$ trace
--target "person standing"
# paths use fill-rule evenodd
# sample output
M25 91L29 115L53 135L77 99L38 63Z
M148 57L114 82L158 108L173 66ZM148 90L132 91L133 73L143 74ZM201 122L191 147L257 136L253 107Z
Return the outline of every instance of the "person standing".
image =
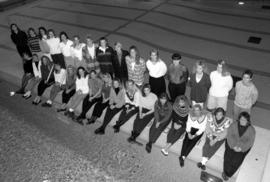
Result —
M32 56L31 53L29 46L28 47L27 35L24 31L20 30L21 29L17 26L18 25L13 23L13 24L10 25L11 34L11 38L12 42L16 45L17 50L21 58L23 58L24 54L26 54L30 56L30 57Z
M158 98L157 97L154 93L151 92L151 88L149 84L145 84L142 89L142 93L139 100L139 112L136 117L133 124L133 129L131 133L131 135L128 139L128 142L132 143L136 142L136 138L140 135L143 130L149 123L154 117L154 112L155 104Z
M89 93L84 99L82 105L82 111L80 115L76 118L76 122L80 123L78 124L83 124L83 121L86 117L87 112L88 112L93 105L98 102L102 101L102 94L101 96L103 83L102 81L97 75L96 71L94 70L93 69L90 73L90 78L88 82L89 84Z
M159 56L159 52L156 50L152 50L150 53L150 59L146 62L146 66L149 72L149 83L151 87L152 92L158 96L162 93L166 93L166 89L165 76L167 72L167 67L165 63L161 60Z
M139 90L136 86L134 82L135 81L129 80L127 82L126 80L125 98L125 105L120 115L118 120L117 120L115 125L113 126L114 130L115 133L119 132L121 126L125 124L129 119L137 113L138 113L139 109L138 110L139 105L139 101L140 95L141 94Z
M242 75L242 80L237 82L235 88L235 96L233 113L234 119L238 119L237 118L241 112L245 111L249 113L250 115L252 106L255 104L258 98L258 91L256 87L252 81L253 76L253 72L250 70L245 70Z
M197 61L194 66L193 71L193 72L190 76L189 84L191 89L190 93L190 97L192 104L193 105L198 104L200 104L203 108L207 100L207 98L211 84L209 75L205 72L207 71L205 63L202 61Z
M60 63L61 67L65 69L66 67L64 58L62 52L61 54L60 43L60 38L55 36L55 34L54 30L50 29L49 31L48 29L48 39L46 41L49 47L50 53L52 59L54 64L58 63L59 65Z
M242 112L239 114L238 121L234 122L228 130L227 139L225 143L224 161L222 177L226 181L231 177L234 175L234 174L239 168L243 162L246 156L249 152L254 144L256 132L254 126L252 126L250 119L250 115L246 112Z
M39 27L38 32L39 30L38 34L40 41L39 39L39 43L42 55L41 56L41 57L39 58L40 60L43 55L48 57L51 61L52 59L50 53L50 48L48 44L47 43L48 37L46 28L42 27Z
M105 133L106 126L107 126L115 115L121 111L125 103L125 94L124 90L121 86L121 84L120 80L116 78L116 79L113 80L113 87L111 88L110 95L109 105L107 108L107 110L104 118L103 123L100 127L95 130L95 134L101 134L101 135Z
M197 162L197 166L203 170L207 169L206 168L205 166L208 160L212 159L211 158L225 141L227 136L227 131L230 126L233 120L225 116L225 110L222 108L217 108L214 112L214 113L209 115L209 119L207 124L205 134L206 132L206 139L205 143L203 147L202 156L202 161L198 163Z
M99 64L96 59L96 47L91 36L87 36L86 39L86 46L83 47L82 52L83 58L86 64L86 68L89 73L93 70L95 70L98 75L100 72Z
M119 78L124 85L127 80L128 80L128 76L127 67L125 59L129 54L128 51L122 49L122 44L120 42L116 42L114 48L113 61L113 65L115 72L115 77Z
M55 81L50 91L50 95L48 100L41 105L44 107L52 107L52 104L58 93L65 89L66 79L66 70L60 67L62 66L58 63L56 64L54 64L54 72L53 70L54 81Z
M63 56L64 56L65 64L68 67L70 65L74 67L75 67L74 59L72 57L72 51L71 46L72 48L73 43L69 38L66 32L62 31L61 33L60 31L60 49Z
M75 35L73 39L73 45L71 47L71 55L74 60L74 64L76 68L80 67L84 67L86 70L86 64L84 59L83 58L83 54L82 50L85 46L85 43L81 43L80 41L80 37L77 35Z
M37 56L38 54L39 58L43 55L42 54L39 42L40 40L38 36L33 28L29 28L28 31L28 40L27 38L29 48L30 48L32 55L36 54Z
M179 159L180 165L182 167L184 166L184 162L186 158L197 143L200 140L204 133L208 119L207 114L205 113L200 105L197 104L193 106L188 118L186 125L186 133L185 137L183 141L181 152Z
M105 37L101 37L99 40L99 46L96 50L96 57L97 61L99 64L101 73L110 73L112 77L114 77L113 60L113 52L114 52L112 47L108 46L108 42L106 38Z
M173 144L180 139L181 136L185 133L186 129L186 124L190 110L190 105L187 97L183 95L177 97L173 105L172 120L171 128L170 129L167 135L167 141L166 145L161 151L163 155L168 156L168 151Z
M171 64L170 65L168 69L168 75L169 83L168 88L170 95L171 101L173 101L174 102L177 96L181 95L185 95L186 88L186 84L188 80L189 74L188 70L186 66L182 64L181 54L175 53L172 55L172 59L173 63Z
M210 112L219 107L222 107L226 112L227 108L227 104L228 98L229 93L233 86L233 81L230 72L229 72L226 64L225 61L220 60L217 65L217 69L216 70L211 72L210 75L211 86L209 92L207 107L207 108Z
M150 153L152 148L152 144L156 142L156 141L171 121L172 107L171 103L168 100L167 94L165 93L161 93L158 100L155 104L154 119L154 121L149 131L149 140L147 144L146 143L146 148L145 148L148 153Z
M146 65L144 59L140 57L139 51L138 50L136 46L131 46L129 50L129 54L130 55L126 56L126 61L128 72L128 78L129 80L133 80L138 87L139 88L141 88L143 86L145 77Z

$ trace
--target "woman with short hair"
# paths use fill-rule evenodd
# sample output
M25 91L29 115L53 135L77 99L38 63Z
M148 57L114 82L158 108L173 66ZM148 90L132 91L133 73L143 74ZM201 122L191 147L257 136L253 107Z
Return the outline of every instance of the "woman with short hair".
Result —
M28 37L27 42L28 40L28 45L32 53L33 54L37 54L40 58L42 55L41 50L39 42L40 41L39 36L38 36L33 28L29 28L27 32L28 33Z
M78 68L78 67L82 67L86 68L86 65L84 60L83 59L83 54L82 50L84 46L85 48L85 43L81 43L80 38L78 35L75 35L73 38L73 45L71 47L71 53L72 57L74 60L74 64L75 64L74 66Z
M86 68L89 73L93 70L95 70L98 75L100 72L99 64L96 59L96 47L94 43L94 41L92 37L88 35L86 38L86 45L83 47L82 52L83 58L86 64Z

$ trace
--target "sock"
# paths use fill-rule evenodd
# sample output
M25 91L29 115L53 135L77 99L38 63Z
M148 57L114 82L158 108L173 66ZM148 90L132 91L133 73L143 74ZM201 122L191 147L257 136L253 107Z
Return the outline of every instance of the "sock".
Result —
M203 157L201 162L204 166L208 160L208 158L204 157Z
M70 107L69 111L72 112L75 110L71 108Z
M52 104L52 101L50 100L47 101L48 104Z

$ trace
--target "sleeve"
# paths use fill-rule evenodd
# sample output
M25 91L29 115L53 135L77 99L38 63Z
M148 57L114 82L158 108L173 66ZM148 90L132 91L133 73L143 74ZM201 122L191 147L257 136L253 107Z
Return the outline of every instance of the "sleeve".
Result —
M124 89L121 89L120 93L121 91L120 95L121 94L117 103L116 104L117 109L118 108L121 108L125 103L125 94Z
M255 104L258 98L258 91L256 87L254 86L256 85L254 85L252 93L252 104Z
M163 123L169 120L172 114L172 106L169 102L168 109L168 113L166 113L166 116L159 122L162 123Z
M191 126L192 127L190 119L190 115L188 115L188 119L186 123L186 131L188 134L191 130Z
M60 84L63 85L64 85L66 78L66 70L65 69L61 69L62 74L61 72Z
M231 75L230 75L227 82L227 86L228 92L233 88L233 80Z
M134 96L134 103L135 107L138 107L139 105L140 95L140 91L137 91Z
M248 129L250 129L250 133L248 137L247 136L246 140L243 140L239 146L242 150L244 152L249 150L253 145L255 140L255 136L256 134L255 130L253 126L250 126L252 127Z
M156 102L154 108L154 114L155 122L159 122L159 109L158 102Z
M224 130L224 131L219 134L216 139L218 141L220 141L226 138L228 130L227 128L225 129Z
M183 74L181 80L184 80L182 81L187 82L188 81L189 73L188 68L185 66L183 66Z
M16 46L17 44L17 42L14 36L11 34L11 36L10 36L12 41Z
M205 132L207 137L212 135L212 131L210 127L210 126L212 119L211 119L207 122ZM212 116L211 115L211 117L212 117Z
M199 125L198 132L197 130L196 135L200 135L205 131L207 123L208 123L208 118L205 118L203 122ZM206 115L205 117L207 117Z
M110 89L109 100L109 105L112 105L114 102L114 97L113 88Z
M76 92L80 89L79 80L77 77L75 82Z
M142 62L142 69L144 73L146 70L146 64L144 60L142 59L143 64Z
M208 74L206 74L206 84L208 91L211 86L211 83L210 78Z

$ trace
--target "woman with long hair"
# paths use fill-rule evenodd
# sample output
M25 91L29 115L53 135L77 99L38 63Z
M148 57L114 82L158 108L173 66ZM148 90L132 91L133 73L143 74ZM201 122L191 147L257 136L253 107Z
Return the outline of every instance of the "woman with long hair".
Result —
M154 121L149 131L149 140L147 144L146 145L146 150L149 154L150 153L152 148L152 144L156 142L156 141L171 121L172 107L171 103L168 101L168 97L166 93L161 93L158 99L155 104L154 119Z
M151 92L151 88L149 84L145 84L142 89L142 94L140 95L139 104L139 112L136 117L133 124L133 129L131 133L131 136L128 138L128 142L132 143L136 142L136 138L140 135L143 130L149 123L154 117L155 104L158 98L157 97L154 93Z
M124 90L121 86L121 81L117 78L113 80L113 85L110 92L110 96L109 105L107 108L107 110L104 118L103 123L99 128L95 130L95 134L104 134L105 132L106 127L110 122L115 115L121 111L125 103L125 99Z
M128 78L129 80L133 80L138 87L140 88L143 86L144 82L145 73L146 69L146 65L144 59L140 57L139 51L138 50L136 46L131 46L129 50L129 54L130 55L126 56L126 61L128 72Z
M234 122L230 127L228 130L226 142L225 141L224 163L222 176L225 181L226 181L231 177L234 175L234 174L239 168L243 162L246 156L249 152L254 144L256 132L254 127L251 123L250 118L250 116L247 112L243 112L239 114L238 121Z
M62 31L61 33L60 31L60 44L59 44L62 55L63 54L66 66L68 67L70 65L74 67L75 67L74 60L72 57L72 47L73 43L69 38L66 32Z
M151 87L152 92L156 94L158 96L162 93L166 93L166 89L165 76L167 72L167 67L163 60L159 57L159 53L158 51L154 49L155 50L150 51L150 58L146 63L147 70L149 71L149 83Z
M189 84L191 89L190 93L190 97L192 104L192 105L199 104L203 107L207 99L208 94L211 84L209 75L207 73L207 68L204 62L204 61L200 61L202 60L196 62L193 68L192 74L190 76Z
M73 38L73 45L71 47L71 53L72 57L74 60L74 64L75 64L74 66L78 68L78 67L82 67L86 68L86 65L84 60L83 59L83 55L82 50L84 46L85 48L85 43L83 43L80 41L80 37L77 35L76 34Z
M227 108L227 104L228 98L229 93L233 86L233 82L232 77L229 71L228 70L226 62L222 60L220 60L217 65L217 69L216 70L211 72L210 75L211 86L209 90L209 95L208 97L207 108L210 112L211 111L219 107L222 107L226 112Z
M222 108L217 108L214 112L214 113L209 116L209 120L207 124L205 134L206 132L206 139L205 143L203 147L202 156L202 161L197 164L197 166L203 170L207 169L206 168L205 166L207 161L211 159L211 158L225 141L227 136L227 131L229 127L233 120L227 117L226 118L226 113L224 109Z
M180 165L182 167L184 166L184 162L186 158L197 143L200 140L204 133L208 119L206 112L204 112L202 107L199 105L197 104L193 106L188 116L188 119L186 125L186 133L185 137L183 141L181 152L179 159Z
M187 97L183 95L177 97L173 105L172 120L171 128L170 129L167 135L167 141L166 145L161 151L163 155L168 156L168 151L173 144L180 139L181 136L185 133L186 129L186 124L190 110L190 105L189 101Z
M26 54L32 56L28 44L27 38L27 34L18 27L16 23L15 25L14 23L10 25L11 37L12 42L16 45L17 50L21 58L23 58L23 55Z

